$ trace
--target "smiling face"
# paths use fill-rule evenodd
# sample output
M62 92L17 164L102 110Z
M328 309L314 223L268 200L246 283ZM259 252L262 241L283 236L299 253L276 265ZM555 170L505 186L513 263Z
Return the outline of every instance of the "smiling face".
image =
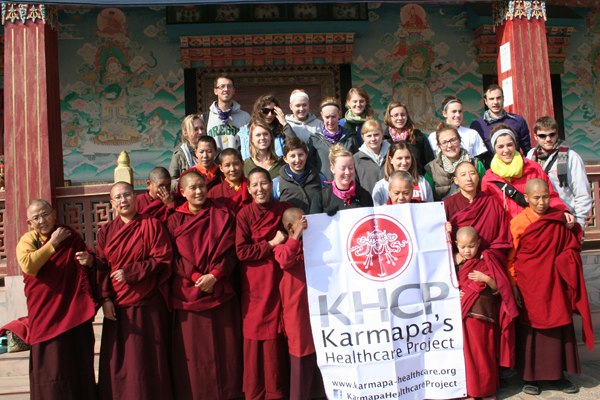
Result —
M133 191L129 186L123 184L119 184L112 187L110 195L111 200L110 200L112 207L116 210L118 214L122 219L127 220L131 219L137 213L135 193Z
M325 128L330 132L337 132L339 128L338 129L340 115L340 111L337 106L331 105L327 105L321 109L321 116L324 122Z
M227 181L234 184L238 184L241 182L243 174L243 162L237 157L233 155L226 155L222 157L221 162L219 167L224 176Z
M484 101L486 105L491 112L493 116L500 117L503 111L503 101L504 101L502 92L499 88L494 90L488 91L485 95Z
M408 180L401 179L393 179L389 184L389 189L388 187L389 194L389 198L392 204L401 204L410 203L412 199L414 189Z
M308 155L302 148L298 148L289 151L284 157L284 160L289 166L292 171L297 174L304 172Z
M189 206L189 210L194 213L200 209L204 204L206 202L208 189L205 180L201 177L195 174L190 173L187 177L185 174L182 180L182 186L180 190L181 195L187 200Z
M271 200L272 182L268 178L268 176L261 172L257 172L252 174L248 178L248 190L253 199L255 203L259 204L263 204L267 203Z
M515 142L511 136L507 134L498 137L494 145L494 149L500 160L507 164L513 160L516 150L516 146Z
M462 192L473 195L476 194L478 186L479 180L479 176L475 166L469 163L461 163L455 170L455 175L454 180L455 184L459 187Z
M214 89L214 94L217 96L219 103L228 104L231 102L235 93L235 89L233 85L233 81L227 78L222 77L218 79Z
M351 97L349 101L348 101L346 105L351 111L354 115L358 116L362 115L366 108L366 99L355 93Z
M48 237L52 232L56 224L56 212L45 204L40 202L32 203L27 210L27 223L34 231L43 236Z
M252 144L257 151L264 151L269 149L271 144L271 132L260 126L255 126L252 130L250 140Z
M408 114L405 107L396 107L390 110L390 117L392 124L395 129L404 129L408 120Z
M438 136L438 145L443 155L444 155L451 160L457 160L460 154L460 136L453 130L446 130L441 132Z
M299 121L303 121L307 119L309 114L309 100L301 96L299 96L294 98L294 100L290 102L289 107L293 114L295 119Z
M409 171L412 164L412 158L409 149L400 149L396 150L390 160L393 167L394 171L400 170L405 171Z
M540 129L535 133L535 137L538 144L545 152L549 152L553 151L559 138L556 130L552 129Z
M275 119L276 118L276 114L275 110L276 104L274 103L270 103L261 109L261 113L262 117L266 123L270 125Z
M463 113L462 104L455 102L450 102L447 106L443 112L443 116L444 116L447 124L453 126L457 128L460 127L463 121Z
M374 153L379 154L382 145L383 137L383 133L378 130L372 130L374 131L364 132L362 134L363 141L366 147Z
M354 160L352 156L339 156L335 161L333 165L331 165L330 169L333 175L334 181L338 189L344 190L348 189L355 178L355 171Z
M214 165L214 161L216 156L216 150L212 144L207 142L199 142L196 149L196 156L200 165L206 169L210 168Z

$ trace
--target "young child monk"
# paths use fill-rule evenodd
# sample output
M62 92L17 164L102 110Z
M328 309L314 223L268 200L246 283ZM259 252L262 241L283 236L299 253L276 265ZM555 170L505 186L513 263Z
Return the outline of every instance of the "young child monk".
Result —
M287 337L290 360L290 400L308 400L312 397L325 397L322 379L317 363L314 343L312 337L309 313L303 252L301 236L307 227L307 222L303 211L298 208L289 208L283 213L282 222L288 234L286 242L278 245L273 249L274 257L284 272L279 285L282 307L282 316L284 328Z
M477 232L471 225L459 229L456 234L458 278L461 292L461 305L463 320L464 348L467 390L468 398L496 399L495 395L499 382L496 342L499 300L497 296L497 285L485 262L481 257L479 253L480 240Z
M575 311L582 317L584 343L591 351L594 342L590 311L580 255L582 231L579 224L567 224L564 211L550 206L550 191L547 183L540 179L530 179L525 186L525 199L529 205L511 221L514 250L509 256L509 273L516 284L514 288L517 302L522 308L517 333L517 366L525 382L522 392L533 395L540 394L540 381L553 381L552 385L566 393L577 393L580 389L564 377L563 372L580 373L580 366L572 316Z
M171 186L171 177L167 169L163 167L155 167L150 171L146 182L147 186L147 191L140 195L136 196L137 209L140 214L145 214L153 216L159 219L163 223L167 221L169 215L174 212L175 207L175 203L173 194L170 190Z
M252 202L252 198L249 194L247 180L243 174L243 160L238 150L231 148L226 148L219 155L219 169L223 176L223 181L211 188L208 193L208 197L216 200L217 204L223 202L227 204L229 209L236 214L243 206Z
M219 167L215 161L217 154L217 145L215 139L211 136L202 136L199 140L196 149L196 155L198 162L194 168L205 177L206 183L209 190L223 181L223 175L220 170Z

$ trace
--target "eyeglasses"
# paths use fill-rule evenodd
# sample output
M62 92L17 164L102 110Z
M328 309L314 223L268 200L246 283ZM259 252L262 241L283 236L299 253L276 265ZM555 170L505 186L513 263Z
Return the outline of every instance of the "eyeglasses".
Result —
M43 212L37 215L33 215L30 219L32 221L36 223L40 223L43 218L45 220L52 215L52 212L46 211Z
M445 147L456 144L458 141L459 143L459 139L458 137L454 137L454 138L444 141L442 141L439 143L440 147Z
M118 194L113 197L113 200L118 201L120 201L127 198L131 198L133 195L133 193L131 192L123 192L125 193Z
M557 135L557 132L551 132L547 134L536 134L537 137L543 140L546 140L547 138L551 138Z
M232 89L234 87L233 84L221 84L215 87L220 90Z
M261 111L261 113L265 115L269 115L270 114L275 115L276 113L275 109L271 108L262 108Z

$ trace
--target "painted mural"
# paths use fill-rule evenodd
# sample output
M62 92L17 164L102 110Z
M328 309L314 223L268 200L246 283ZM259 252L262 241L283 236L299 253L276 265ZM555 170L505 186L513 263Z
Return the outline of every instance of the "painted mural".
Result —
M586 19L576 26L576 30L571 39L568 56L565 62L565 72L562 76L563 100L566 139L573 149L579 153L585 160L594 161L600 161L600 9L588 14Z
M150 169L157 165L168 166L173 149L179 140L180 122L184 115L184 97L183 74L178 61L177 44L169 42L165 29L165 13L163 8L131 9L106 8L67 10L60 15L59 57L70 62L60 62L61 98L61 109L63 125L63 149L65 178L77 182L112 180L118 154L124 149L129 152L136 179L144 179Z
M354 51L355 59L352 67L353 81L368 92L381 121L387 104L393 99L407 104L414 123L426 131L432 131L441 119L441 102L447 95L456 94L465 104L465 119L467 123L476 118L483 109L481 97L482 81L475 58L476 50L473 44L473 33L467 26L467 15L463 8L454 6L430 8L415 4L408 4L400 7L378 3L369 3L369 40L361 40L357 38Z

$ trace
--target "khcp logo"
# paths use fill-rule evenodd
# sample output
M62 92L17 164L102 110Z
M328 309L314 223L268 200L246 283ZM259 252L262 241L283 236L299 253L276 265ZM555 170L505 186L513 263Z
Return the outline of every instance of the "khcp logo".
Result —
M412 258L413 246L409 234L399 221L385 215L370 215L358 221L350 231L347 246L348 257L354 269L361 275L369 279L377 281L387 281L401 274L409 264Z

